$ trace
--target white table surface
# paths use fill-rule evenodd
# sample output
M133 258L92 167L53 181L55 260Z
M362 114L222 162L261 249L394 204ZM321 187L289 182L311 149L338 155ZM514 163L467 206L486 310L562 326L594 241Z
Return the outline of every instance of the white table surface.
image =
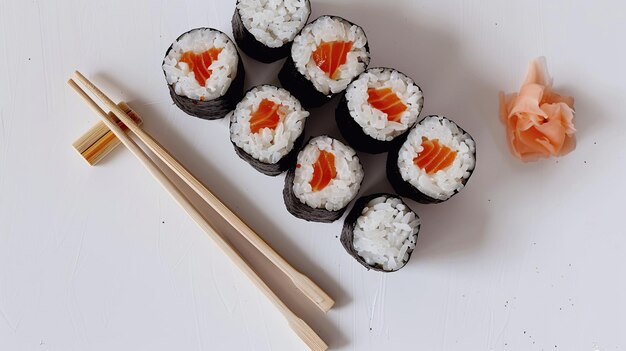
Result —
M308 303L263 259L240 240L234 241L280 296L336 350L625 350L626 346L626 207L622 199L626 193L626 68L626 8L623 2L576 0L356 1L314 1L312 19L321 14L338 14L365 27L370 43L373 66L393 66L412 76L425 91L424 115L436 113L450 116L471 133L478 143L478 167L466 190L445 204L427 206L410 203L424 220L416 251L408 265L396 274L368 272L345 253L337 238L343 221L318 225L293 218L284 208L281 191L284 177L265 177L237 158L229 141L226 122L190 118L172 105L160 66L165 50L178 35L194 27L211 26L228 32L235 1L82 1L2 0L0 8L0 350L299 350L305 348L268 301L223 255L126 150L118 149L98 167L88 167L71 147L71 142L98 119L64 83L77 67L115 98L127 101L146 118L145 127L300 271L309 275L335 298L338 305L325 316ZM561 159L524 164L510 156L498 116L497 91L515 91L524 77L529 60L544 54L558 89L576 97L578 149ZM384 156L360 155L367 171L361 194L391 190L384 175ZM313 111L308 135L327 133L338 136L333 114L336 101ZM280 63L265 66L246 58L246 86L275 82Z

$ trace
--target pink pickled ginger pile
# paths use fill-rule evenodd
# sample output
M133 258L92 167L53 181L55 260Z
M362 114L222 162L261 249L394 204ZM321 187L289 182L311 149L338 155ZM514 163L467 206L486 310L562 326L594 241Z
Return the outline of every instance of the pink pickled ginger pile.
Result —
M561 156L573 150L575 146L574 134L576 130L573 123L574 115L574 98L561 95L552 90L552 80L548 73L545 57L540 57L531 62L527 76L518 93L506 94L500 91L500 116L506 127L507 136L512 153L525 162L553 156Z

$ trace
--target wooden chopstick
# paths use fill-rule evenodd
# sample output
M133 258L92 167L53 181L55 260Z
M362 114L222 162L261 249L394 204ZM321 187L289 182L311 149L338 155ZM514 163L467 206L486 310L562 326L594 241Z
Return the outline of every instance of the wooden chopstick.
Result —
M104 94L92 83L77 70L74 76L82 83L104 103L148 148L176 174L214 210L287 276L300 291L325 313L334 305L334 300L319 287L309 278L295 269L240 218L234 213L195 177L173 156L137 124L116 104Z
M309 325L292 312L245 261L234 248L225 241L189 200L137 144L128 136L122 130L117 124L110 120L106 112L101 109L71 78L68 83L79 95L100 117L107 126L126 147L131 151L156 179L173 197L202 229L233 262L263 293L283 315L291 328L311 350L327 350L327 346Z

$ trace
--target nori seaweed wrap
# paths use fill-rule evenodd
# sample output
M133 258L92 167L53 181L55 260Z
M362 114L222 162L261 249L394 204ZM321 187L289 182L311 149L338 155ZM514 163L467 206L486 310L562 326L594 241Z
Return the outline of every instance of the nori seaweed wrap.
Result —
M324 15L304 27L294 40L291 51L278 75L281 85L299 99L305 108L321 106L343 91L353 79L365 70L370 60L369 49L366 36L362 28L340 17ZM322 41L322 37L326 38L331 37L333 41Z
M388 153L386 172L388 179L394 189L399 195L407 197L423 204L440 203L449 199L463 189L474 171L476 162L476 146L472 137L454 122L443 116L427 116L412 129L403 142Z
M388 151L398 144L415 124L423 107L423 94L421 88L414 83L412 79L397 70L389 68L369 68L350 84L340 100L335 112L335 117L339 130L348 143L357 150L374 154Z
M172 100L182 110L189 115L209 120L222 118L233 109L242 96L245 73L243 64L234 44L227 35L218 30L210 28L196 28L182 34L167 50L163 63L163 68Z
M386 193L378 193L365 196L357 199L353 207L346 217L341 234L340 240L346 251L362 265L368 269L384 272L394 272L405 266L414 250L421 224L419 217L401 198L395 195Z
M310 15L311 7L309 0L298 0L293 7L280 4L280 8L270 8L270 2L263 2L248 0L238 0L235 9L231 23L235 42L244 53L255 60L265 63L274 62L289 55L293 40L306 23ZM253 27L258 38L253 34L247 26ZM269 17L271 12L274 17ZM242 14L246 20L242 19Z
M357 195L364 175L362 166L354 150L337 140L326 136L311 138L298 154L295 166L289 169L286 176L283 196L287 210L296 217L309 221L322 222L332 222L340 218L349 204Z
M267 175L276 176L294 165L297 154L303 143L305 125L309 112L303 109L299 101L284 89L269 85L260 85L249 90L235 108L230 118L230 138L237 155L259 171Z

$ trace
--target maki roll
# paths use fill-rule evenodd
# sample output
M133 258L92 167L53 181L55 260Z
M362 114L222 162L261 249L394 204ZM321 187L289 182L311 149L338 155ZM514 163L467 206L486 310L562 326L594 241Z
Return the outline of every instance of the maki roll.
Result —
M357 261L368 269L385 272L394 272L405 266L409 259L415 247L420 227L420 217L413 211L398 197L394 195L381 193L359 198L346 218L341 235L341 242L344 247Z
M243 86L245 74L243 65L233 42L223 32L210 28L197 28L183 34L168 48L162 66L173 101L181 110L190 115L205 119L218 119L223 117L234 108L243 95Z
M345 90L349 83L365 70L370 60L370 55L366 36L362 28L340 17L332 16L321 16L303 28L300 34L295 37L290 54L284 64L278 76L283 87L288 90L301 101L304 107L317 107L327 102L336 94Z
M370 68L361 74L357 79L350 83L338 105L335 114L337 124L342 135L352 147L358 150L370 153L378 153L385 152L392 148L412 126L416 123L423 106L423 95L422 91L411 78L394 69L386 68Z
M232 20L232 28L235 41L241 50L254 59L266 63L270 63L288 56L294 38L306 24L311 12L310 0L271 0L267 1L251 0L238 0Z
M259 171L267 175L275 176L285 171L294 163L297 152L303 143L305 122L310 113L302 109L300 102L284 89L269 85L260 85L249 90L237 105L230 118L230 136L236 152L240 157Z
M390 151L387 160L387 176L392 186L399 195L408 197L420 203L439 203L447 200L464 188L475 167L476 159L476 146L472 137L452 121L442 116L428 116L418 123L409 133L405 141L394 150Z
M332 222L340 218L348 204L354 199L358 192L364 175L363 169L359 159L353 149L337 140L326 136L320 136L311 139L298 154L295 166L288 171L283 192L284 201L289 212L296 217L309 221L324 222Z

